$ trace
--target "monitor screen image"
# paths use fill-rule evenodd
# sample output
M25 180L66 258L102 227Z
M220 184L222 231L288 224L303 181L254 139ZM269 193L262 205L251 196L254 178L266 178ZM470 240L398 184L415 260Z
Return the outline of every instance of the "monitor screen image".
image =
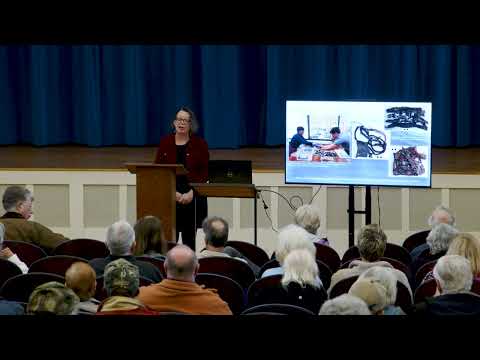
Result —
M431 148L432 104L427 102L386 102L364 101L286 101L286 138L285 183L300 184L365 185L412 187L431 187Z

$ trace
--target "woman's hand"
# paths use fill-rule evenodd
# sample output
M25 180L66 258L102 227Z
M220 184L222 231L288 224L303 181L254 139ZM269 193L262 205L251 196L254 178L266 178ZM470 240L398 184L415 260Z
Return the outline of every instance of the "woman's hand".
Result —
M193 198L193 190L190 190L190 191L181 195L181 198L179 202L184 205L186 205L192 202Z
M176 192L176 202L182 203L181 202L182 194L178 192Z

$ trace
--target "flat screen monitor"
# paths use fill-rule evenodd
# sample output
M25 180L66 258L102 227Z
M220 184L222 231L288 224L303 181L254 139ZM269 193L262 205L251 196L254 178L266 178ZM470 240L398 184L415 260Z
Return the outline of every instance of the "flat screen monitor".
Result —
M298 184L362 185L412 187L431 187L431 150L432 104L428 102L387 102L365 101L286 101L286 138L285 183Z

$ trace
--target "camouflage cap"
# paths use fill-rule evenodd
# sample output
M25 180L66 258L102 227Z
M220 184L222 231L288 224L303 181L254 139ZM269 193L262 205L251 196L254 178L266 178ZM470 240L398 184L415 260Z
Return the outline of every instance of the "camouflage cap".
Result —
M108 296L117 295L134 296L137 294L139 286L139 270L137 266L122 258L121 258L107 264L104 271L104 287Z
M27 313L33 314L71 315L79 302L79 298L74 292L63 284L58 282L49 282L39 286L31 293L27 307Z

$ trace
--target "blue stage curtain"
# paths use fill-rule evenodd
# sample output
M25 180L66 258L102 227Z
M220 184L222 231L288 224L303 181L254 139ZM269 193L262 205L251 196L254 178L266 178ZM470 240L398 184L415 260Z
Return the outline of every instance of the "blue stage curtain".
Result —
M480 85L480 48L475 46L451 45L183 45L176 46L144 45L26 45L0 47L0 113L2 126L0 144L22 144L45 145L74 143L92 146L125 145L140 146L157 144L160 138L171 131L171 121L177 108L183 105L190 106L197 114L200 124L200 135L205 137L211 148L237 148L243 146L272 146L285 144L285 100L367 100L390 101L431 101L433 105L433 146L480 146L480 104L478 100Z

